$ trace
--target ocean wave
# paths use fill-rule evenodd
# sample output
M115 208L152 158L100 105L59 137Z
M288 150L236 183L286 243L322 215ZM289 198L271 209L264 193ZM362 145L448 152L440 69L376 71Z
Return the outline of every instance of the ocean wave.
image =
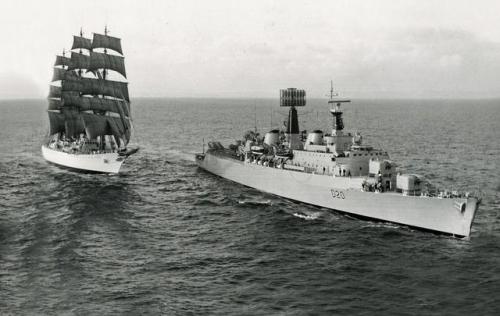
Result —
M440 106L419 107L401 106L402 100L379 109L380 116L375 120L369 107L354 123L364 127L378 125L390 127L382 136L393 159L444 185L480 185L488 194L480 205L469 242L413 230L401 225L353 220L343 213L294 202L239 185L199 170L190 154L201 148L200 135L212 134L216 137L236 137L212 122L220 122L238 132L248 119L246 101L222 100L209 107L202 101L189 99L176 106L159 99L153 105L137 105L135 122L142 130L141 150L124 162L124 173L117 176L75 173L47 164L41 156L38 138L27 144L23 135L32 131L20 122L31 125L46 119L45 105L26 107L21 116L11 118L23 104L4 104L3 132L0 156L0 260L1 294L0 314L81 314L161 314L159 306L168 306L168 314L355 314L400 313L403 305L407 314L497 314L500 306L494 295L498 290L500 227L499 223L500 183L496 175L500 166L497 158L484 162L484 150L470 150L451 165L437 163L448 156L436 156L436 152L453 151L443 146L442 129L425 128L425 146L416 146L410 141L426 121L439 127L445 114L464 126L488 126L492 128L470 129L457 128L446 132L470 149L498 147L498 106L461 106L444 112ZM181 115L183 119L172 118L171 112ZM317 121L302 124L307 128ZM451 181L447 174L457 174Z

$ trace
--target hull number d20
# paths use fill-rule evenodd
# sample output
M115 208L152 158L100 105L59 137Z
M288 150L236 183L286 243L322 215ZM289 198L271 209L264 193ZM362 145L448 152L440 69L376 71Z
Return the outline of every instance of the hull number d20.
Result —
M343 191L342 191L331 189L331 193L333 198L345 199L345 195L344 195Z

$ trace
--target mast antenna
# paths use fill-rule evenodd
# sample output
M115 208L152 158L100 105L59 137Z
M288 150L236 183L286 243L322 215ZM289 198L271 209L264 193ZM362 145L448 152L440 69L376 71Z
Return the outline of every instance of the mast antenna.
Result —
M83 37L83 31L81 26L80 31L80 36Z
M334 92L333 87L333 81L331 81L330 99L327 104L331 104L332 108L330 109L330 113L333 115L334 119L332 134L333 135L341 135L342 131L344 128L342 117L343 112L341 111L340 107L342 103L347 103L352 102L348 99L340 99L338 98L334 99L334 97L338 96L338 93Z
M273 108L271 108L270 123L270 130L274 129L273 128Z
M254 129L256 135L257 133L257 119L256 106L256 102L254 99Z
M330 95L329 94L330 99L333 99L333 97L338 96L338 93L334 92L333 84L333 80L331 80L331 84Z

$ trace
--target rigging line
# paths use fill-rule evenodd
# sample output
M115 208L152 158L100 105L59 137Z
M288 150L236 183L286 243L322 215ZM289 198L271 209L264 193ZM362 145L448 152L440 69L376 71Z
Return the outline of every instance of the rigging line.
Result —
M273 109L271 106L270 124L270 130L272 130L273 126Z
M257 133L257 109L256 102L254 99L254 128L256 135Z

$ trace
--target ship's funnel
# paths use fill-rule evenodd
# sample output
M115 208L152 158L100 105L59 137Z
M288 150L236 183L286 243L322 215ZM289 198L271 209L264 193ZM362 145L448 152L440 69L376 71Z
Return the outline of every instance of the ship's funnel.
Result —
M291 107L289 111L288 119L287 124L287 129L286 133L291 134L298 134L300 133L298 119L297 110L293 107Z

